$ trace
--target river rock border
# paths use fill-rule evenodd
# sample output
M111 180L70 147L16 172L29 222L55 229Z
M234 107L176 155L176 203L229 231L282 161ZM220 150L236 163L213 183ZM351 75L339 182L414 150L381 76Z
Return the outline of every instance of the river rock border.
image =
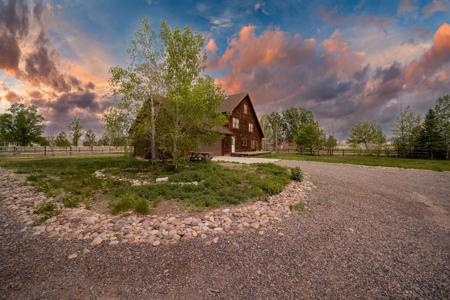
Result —
M263 235L268 229L276 229L276 224L291 213L288 205L303 202L307 207L306 193L315 187L307 178L302 182L292 182L279 194L269 197L268 201L256 201L236 206L212 210L199 214L190 215L186 214L170 214L163 216L153 215L141 216L133 214L115 216L96 212L83 207L73 208L66 208L56 199L48 198L42 193L36 191L33 187L25 185L26 175L14 173L4 169L0 169L0 191L1 205L15 212L26 225L24 230L31 230L34 235L47 235L51 237L66 240L75 239L89 241L91 248L104 243L115 245L121 243L136 243L145 242L156 246L174 243L185 239L200 238L208 242L217 242L221 234L231 234L246 231L251 231ZM35 207L46 201L52 201L59 207L59 214L47 220L41 225L33 226L34 221L38 216L34 213Z

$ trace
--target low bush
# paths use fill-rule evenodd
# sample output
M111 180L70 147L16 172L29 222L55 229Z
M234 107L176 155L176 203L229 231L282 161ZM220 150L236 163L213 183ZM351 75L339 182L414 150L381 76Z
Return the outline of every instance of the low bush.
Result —
M133 209L136 212L142 214L147 214L149 211L148 203L145 199L141 198L137 195L132 193L126 193L121 196L119 200L112 204L111 210L113 214L117 214L128 211Z
M137 200L134 206L134 211L139 214L143 214L144 215L149 213L149 209L148 202L144 199L141 198Z
M279 193L283 190L284 186L282 183L272 180L266 180L261 187L263 191L270 195L274 195Z
M296 168L291 169L291 173L290 177L292 180L301 182L303 179L303 174L300 168L298 167L294 167Z

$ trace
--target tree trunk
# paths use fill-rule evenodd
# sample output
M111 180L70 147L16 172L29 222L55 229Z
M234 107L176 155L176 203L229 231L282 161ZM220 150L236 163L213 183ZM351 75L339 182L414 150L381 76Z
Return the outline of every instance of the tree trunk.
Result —
M155 143L156 136L155 138L156 132L155 119L154 102L153 97L152 95L150 99L151 105L151 162L154 163L155 163L156 159L156 141Z

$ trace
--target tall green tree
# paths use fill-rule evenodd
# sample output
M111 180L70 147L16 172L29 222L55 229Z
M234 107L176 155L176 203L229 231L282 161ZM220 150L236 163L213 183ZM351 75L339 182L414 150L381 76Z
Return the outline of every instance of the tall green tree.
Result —
M88 129L85 133L83 144L85 146L94 146L96 142L96 137L95 133L92 129Z
M62 131L56 136L55 141L55 146L60 147L69 147L71 144L67 137L66 133L63 131Z
M329 135L326 139L325 144L325 148L326 146L329 155L333 155L333 153L337 145L337 141L335 137L333 135Z
M323 138L324 134L322 129L317 122L310 122L306 124L299 128L296 136L295 141L301 151L305 149L309 149L311 156L314 152L314 150L318 149L322 146L323 142Z
M103 120L105 124L105 135L106 139L110 145L115 146L123 146L127 145L127 138L129 129L127 125L128 121L126 114L121 110L115 107L111 107L104 113Z
M444 140L443 141L446 149L445 158L449 160L450 150L450 95L445 95L447 96L440 97L437 102L435 109L439 130L441 131Z
M31 106L27 107L23 104L13 104L6 113L0 115L0 140L4 145L13 144L23 146L29 145L33 142L39 142L44 128L43 122L44 118L39 114L35 106Z
M351 130L351 134L348 142L354 146L358 146L362 144L366 150L370 150L374 146L377 148L381 148L386 141L386 137L379 123L372 121L363 121L356 124Z
M81 121L78 117L73 117L68 127L70 131L70 133L72 140L72 145L74 146L78 146L78 143L81 137L82 137L83 131L82 133L83 127Z
M407 157L411 157L413 153L415 144L420 130L420 115L412 111L408 105L405 110L401 109L400 113L395 122L393 130L393 143L397 152L399 156Z
M419 134L415 147L415 151L417 156L422 158L437 159L441 159L445 158L446 146L444 142L443 134L439 125L438 119L434 110L430 108L426 115Z
M164 81L166 92L166 99L161 106L164 117L161 123L165 126L161 131L161 147L171 154L175 168L185 156L187 151L198 149L200 143L209 142L214 138L211 132L218 126L222 126L226 122L225 117L217 111L224 99L224 93L216 86L211 78L202 78L201 73L204 68L206 57L204 50L204 40L202 34L192 32L190 28L186 27L182 30L178 27L171 29L166 22L161 21L161 36L165 51L165 68Z
M282 123L283 135L286 141L291 143L295 142L295 138L297 133L300 128L306 124L313 122L314 120L312 112L300 107L293 107L285 110L281 112Z
M272 112L268 114L264 114L261 118L261 125L265 136L274 146L276 151L278 150L278 146L283 139L283 122L282 115L277 112Z
M165 70L164 63L164 50L161 39L152 29L148 18L141 18L133 38L127 51L131 61L126 69L118 66L111 69L111 75L110 84L113 90L113 93L122 97L121 101L118 106L123 112L127 121L123 125L128 129L135 139L146 139L150 140L151 150L151 160L155 162L156 156L157 122L159 107L158 99L165 94L164 74ZM147 108L143 106L148 105L148 116L139 120L139 122L132 123L137 117L140 111Z

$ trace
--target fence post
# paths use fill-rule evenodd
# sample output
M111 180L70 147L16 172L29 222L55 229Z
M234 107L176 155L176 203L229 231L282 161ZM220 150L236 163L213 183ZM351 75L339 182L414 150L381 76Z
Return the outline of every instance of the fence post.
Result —
M46 156L46 146L44 146L44 156Z

